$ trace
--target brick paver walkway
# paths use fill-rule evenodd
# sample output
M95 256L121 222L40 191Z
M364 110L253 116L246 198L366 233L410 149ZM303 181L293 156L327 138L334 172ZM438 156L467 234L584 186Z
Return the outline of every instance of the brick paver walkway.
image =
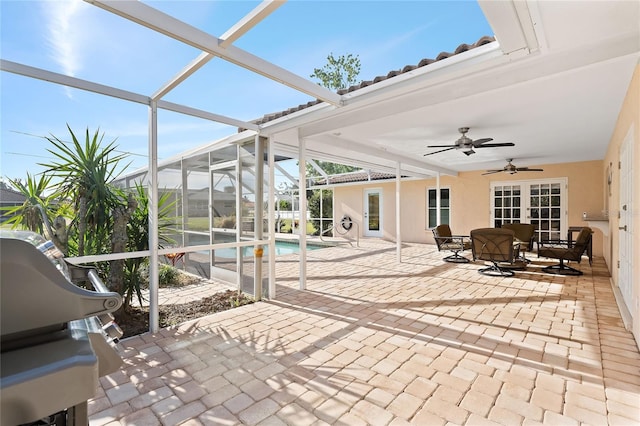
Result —
M615 425L640 424L640 354L632 335L624 329L613 295L604 261L596 257L593 268L585 261L579 267L586 273L580 277L560 277L540 273L541 262L532 255L533 264L510 279L478 275L479 264L448 264L432 245L408 244L403 250L403 263L397 264L394 244L368 239L358 248L341 247L309 252L307 291L298 290L298 264L296 255L278 262L278 299L245 306L122 342L125 365L120 371L101 379L102 386L89 405L91 425L233 425L313 425L488 424Z

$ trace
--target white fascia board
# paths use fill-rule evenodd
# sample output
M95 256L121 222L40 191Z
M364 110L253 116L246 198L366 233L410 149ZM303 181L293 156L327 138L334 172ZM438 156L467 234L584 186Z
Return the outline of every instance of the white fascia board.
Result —
M393 98L403 93L411 92L416 89L415 85L419 83L420 89L438 84L444 81L452 80L467 74L472 70L494 64L496 59L501 61L505 59L499 43L495 41L470 50L410 71L397 75L393 77L343 95L345 107L356 102L362 102L364 98L370 98L375 96L375 103L384 98ZM428 80L429 84L425 84Z
M378 108L376 112L369 110L385 102L396 102L403 97L418 93L440 88L446 84L452 84L459 79L478 74L479 70L493 69L497 66L509 62L508 57L502 54L498 42L494 42L431 64L357 90L343 96L345 100L343 107L336 111L327 110L324 114L314 116L314 121L310 120L302 126L301 135L307 137L323 133L388 116L390 112L399 113L403 108L399 109ZM426 95L421 98L421 102L431 102L430 98ZM405 110L411 106L405 104ZM367 112L359 115L359 111Z
M142 104L150 105L150 97L104 85L73 77L29 66L6 60L0 58L0 70L62 85L104 95Z
M492 42L474 49L379 82L343 95L344 106L339 109L327 104L318 104L287 115L260 125L261 134L272 135L298 127L302 128L301 136L311 136L331 129L311 130L304 128L332 117L337 114L341 114L353 109L388 99L394 99L405 93L416 91L416 81L420 80L420 90L439 84L445 80L451 80L459 74L452 74L451 68L462 69L467 75L469 65L483 64L489 61L493 63L496 59L500 61L506 61L498 43ZM430 82L427 86L422 82L426 77ZM338 126L349 125L345 123Z
M147 5L138 1L98 0L84 0L90 3L115 14L196 48L222 58L235 64L314 97L333 104L337 106L341 105L341 96L323 87L234 46L230 46L226 48L221 47L222 40Z
M190 107L161 100L157 102L159 108L176 112L196 117L229 125L243 128L256 131L259 130L259 126L253 123L240 120L216 114Z
M316 117L320 117L318 113L324 115L321 111L329 112L337 110L336 106L326 103L320 103L269 121L260 125L260 134L266 136L271 136L282 132L300 127L316 120Z
M478 0L478 3L482 10L484 15L494 31L496 37L503 51L506 55L522 50L531 51L539 49L532 20L527 7L527 2L520 0L516 1L510 0L494 1L496 0Z

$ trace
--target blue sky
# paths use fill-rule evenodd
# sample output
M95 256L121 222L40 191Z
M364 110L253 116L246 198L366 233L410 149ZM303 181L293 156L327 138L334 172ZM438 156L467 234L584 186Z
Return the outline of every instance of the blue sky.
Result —
M362 64L359 79L367 80L428 58L435 58L441 51L453 51L461 42L470 44L492 33L476 1L302 1L290 0L233 44L306 78L318 67L325 65L327 55L358 55ZM0 1L0 56L4 59L88 80L149 96L199 55L199 51L79 0L29 1ZM100 130L106 143L116 139L120 150L131 153L132 169L147 165L148 109L144 106L0 71L0 177L24 178L28 170L32 175L45 170L37 163L51 161L50 144L41 137L53 135L68 141L67 122L77 135ZM310 97L216 58L163 99L243 120L249 120L308 102ZM144 2L215 36L220 36L238 20L258 5L256 1L228 1L164 1ZM158 116L159 158L164 159L236 132L235 128L161 110Z

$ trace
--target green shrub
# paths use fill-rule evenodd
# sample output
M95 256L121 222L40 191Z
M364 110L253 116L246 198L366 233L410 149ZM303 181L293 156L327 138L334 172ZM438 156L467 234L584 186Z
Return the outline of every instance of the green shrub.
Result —
M159 271L159 286L167 286L173 283L176 279L178 275L179 271L175 267L161 263Z

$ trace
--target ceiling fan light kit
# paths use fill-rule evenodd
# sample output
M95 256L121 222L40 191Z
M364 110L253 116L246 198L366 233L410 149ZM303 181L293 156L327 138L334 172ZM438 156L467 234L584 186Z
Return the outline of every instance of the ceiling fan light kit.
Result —
M428 148L445 148L434 152L423 154L426 156L448 151L453 149L460 150L462 149L465 155L469 156L475 153L475 149L482 148L515 146L514 143L488 143L494 139L490 138L485 138L474 140L470 139L466 134L469 130L469 127L461 127L457 130L461 133L461 137L455 141L453 145L429 145Z
M503 172L511 174L515 174L519 172L540 172L545 170L537 168L521 167L517 167L512 163L513 159L507 159L507 164L501 169L492 170L488 170L482 175L485 175Z

